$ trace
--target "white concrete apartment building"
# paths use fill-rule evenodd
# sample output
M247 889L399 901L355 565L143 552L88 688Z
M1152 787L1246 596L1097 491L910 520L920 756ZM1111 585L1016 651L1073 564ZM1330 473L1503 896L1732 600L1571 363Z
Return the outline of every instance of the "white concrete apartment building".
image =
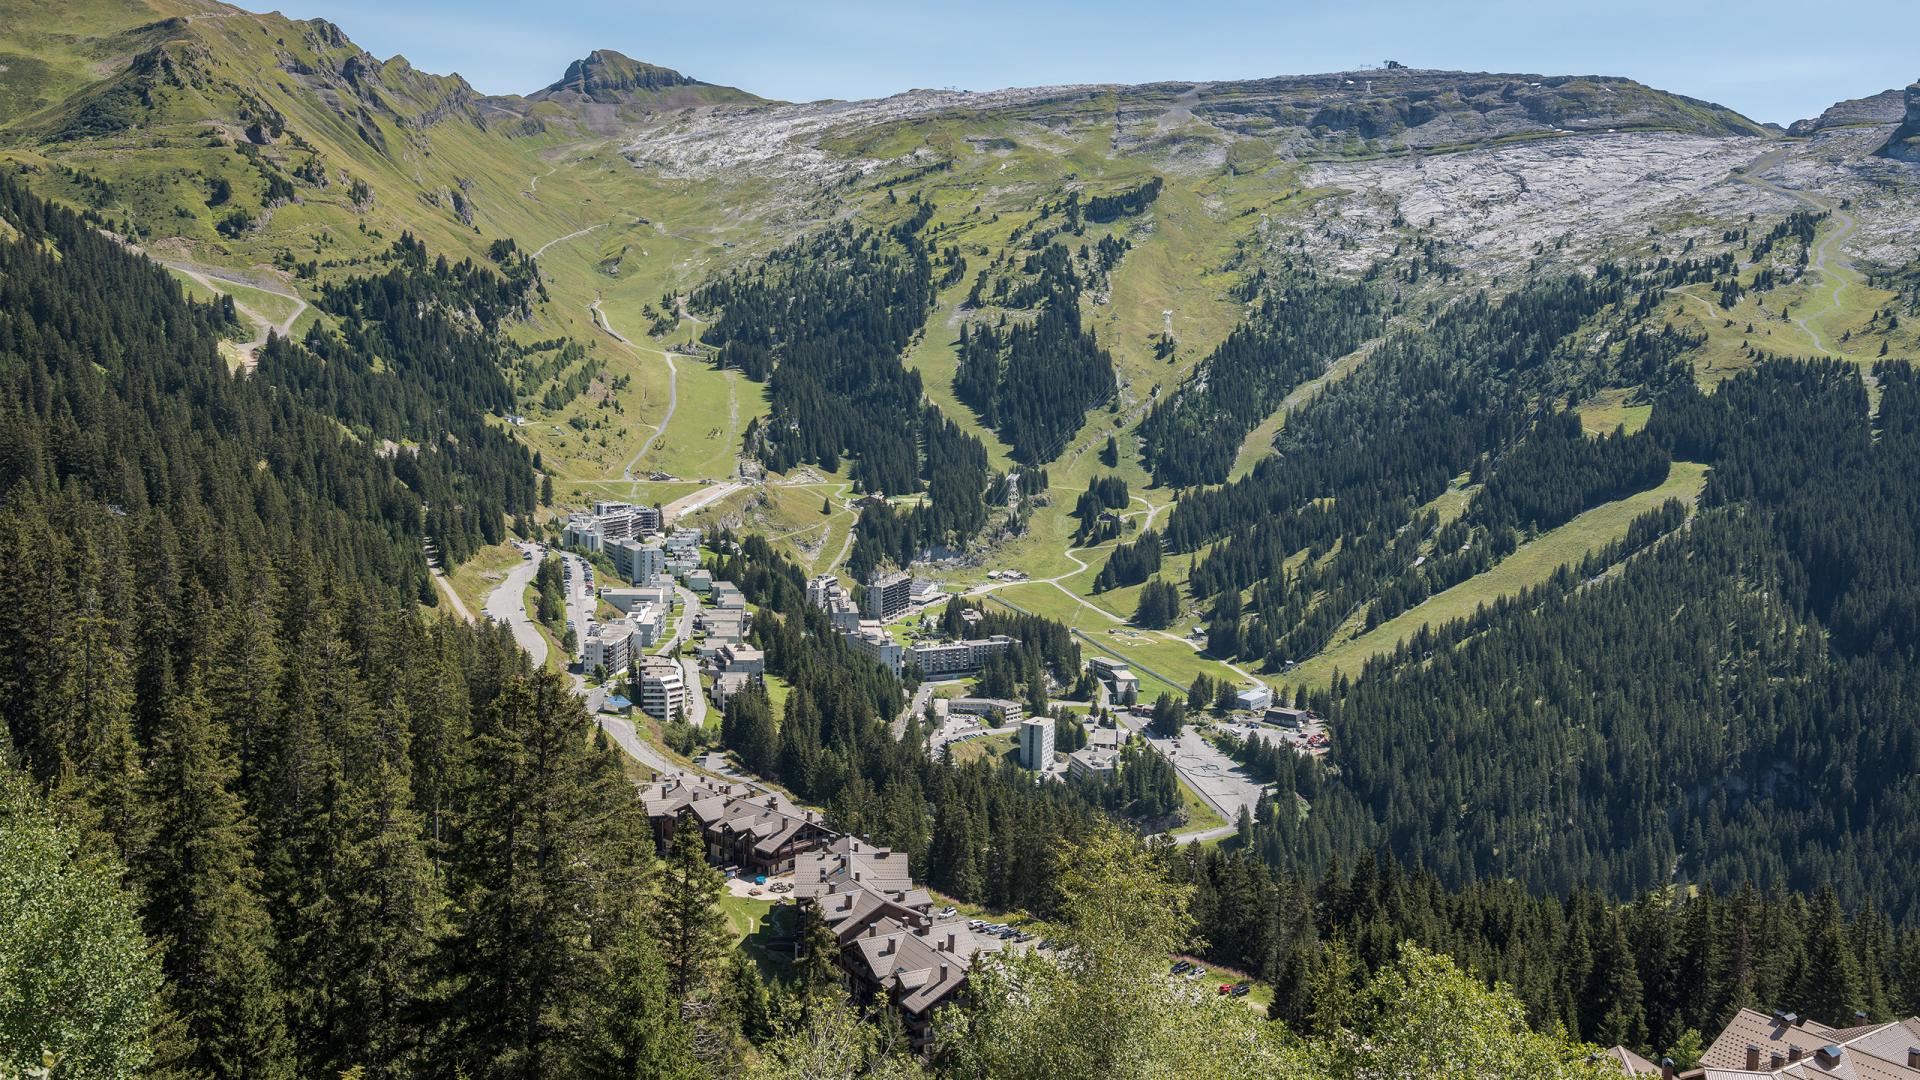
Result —
M624 620L593 624L582 644L582 666L587 673L599 670L609 677L616 676L629 667L632 657L632 627Z
M959 697L948 701L949 714L968 715L986 718L998 727L1020 722L1025 716L1025 708L1020 702L997 698Z
M639 682L639 705L643 712L663 722L670 721L685 714L687 707L686 688L682 668L676 661L662 657L644 657L641 662Z
M611 543L606 546L617 572L634 586L651 586L659 582L666 573L666 553L658 544L644 543L636 539L625 539Z
M928 679L946 678L980 671L990 657L1006 652L1018 642L1006 635L994 635L988 638L933 644L916 644L906 649L906 661L918 667L924 677Z
M845 635L850 644L858 651L879 663L898 676L904 669L904 648L887 633L880 622L873 620L861 620L856 631Z
M1036 717L1022 722L1019 731L1021 763L1027 768L1037 771L1045 771L1052 763L1055 741L1054 723L1050 718Z
M658 507L639 506L618 502L603 501L595 503L592 512L569 514L563 534L563 546L595 553L602 552L615 543L658 531L661 526L661 512Z
M661 640L665 630L667 613L663 607L648 602L632 608L625 621L629 624L633 637L633 649L637 652L651 648Z

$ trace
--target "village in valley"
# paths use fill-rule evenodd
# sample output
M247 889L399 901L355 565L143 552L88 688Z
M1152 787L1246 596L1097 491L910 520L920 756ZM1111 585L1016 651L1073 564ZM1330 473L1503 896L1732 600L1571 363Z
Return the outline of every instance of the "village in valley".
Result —
M724 871L735 900L769 907L762 946L793 950L799 922L771 914L786 909L817 911L840 944L841 976L862 1003L891 1000L918 1048L930 1039L932 1011L953 998L978 954L1044 947L1043 928L1022 914L961 907L914 883L907 854L832 828L822 810L798 804L777 782L752 774L720 744L719 727L730 699L752 688L784 701L786 686L754 641L757 606L716 568L740 547L727 535L686 526L661 507L602 500L557 522L557 543L521 541L522 560L488 596L487 614L508 625L536 662L565 667L598 725L650 775L641 792L662 852L678 827L698 827L710 862ZM989 754L1038 783L1111 783L1138 753L1155 754L1173 768L1183 796L1178 811L1136 824L1141 832L1179 844L1220 842L1244 830L1274 789L1245 764L1248 749L1261 744L1309 756L1325 755L1330 736L1323 718L1270 685L1208 681L1182 697L1161 690L1149 701L1128 659L1076 634L1089 653L1074 672L1049 674L1045 708L982 690L984 672L1018 648L1016 637L979 629L988 619L979 600L907 571L887 569L853 584L830 572L805 580L805 600L850 650L900 681L903 693L893 734L920 739L934 761L972 761ZM542 573L557 577L566 612L557 631L538 618ZM1197 981L1208 973L1188 960L1172 976ZM1027 575L1010 569L988 571L988 581L1020 581ZM1251 981L1222 983L1220 993L1247 996Z

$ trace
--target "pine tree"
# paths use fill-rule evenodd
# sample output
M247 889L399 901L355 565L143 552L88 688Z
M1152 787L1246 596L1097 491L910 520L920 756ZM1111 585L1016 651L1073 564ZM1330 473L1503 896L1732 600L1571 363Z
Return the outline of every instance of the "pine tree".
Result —
M1156 698L1148 725L1153 734L1163 738L1178 738L1185 725L1185 706L1169 694L1163 693Z
M306 1020L313 1026L303 1045L314 1072L340 1073L358 1065L366 1076L409 1076L420 1048L414 1021L422 1003L427 962L440 934L443 904L401 763L378 761L363 781L339 781L323 796L322 811L331 825L324 839L325 872L318 892L301 912L301 923L311 928L302 943L304 985L315 988Z
M1850 1025L1855 1011L1864 1007L1865 1001L1858 961L1852 949L1837 896L1831 886L1821 889L1813 905L1803 968L1794 991L1794 1000L1805 1015L1838 1026Z
M70 639L63 649L71 658L72 684L61 697L71 704L76 714L74 729L86 733L73 754L78 797L86 804L93 825L110 838L121 858L128 859L145 846L146 838L140 798L142 789L140 754L133 735L132 679L123 648L113 640L113 624L97 609L98 589L86 587L81 610L70 629Z
M978 861L973 816L963 799L937 799L935 821L929 851L929 880L942 890L962 899L976 899L982 896L982 879Z
M1648 1033L1641 982L1624 918L1617 914L1607 918L1609 935L1604 946L1597 950L1587 997L1599 1008L1598 1021L1588 1037L1603 1046L1622 1045L1632 1048L1647 1047Z
M1209 708L1213 703L1216 695L1213 680L1203 671L1195 676L1188 690L1187 703L1189 711L1199 711Z
M476 726L471 777L463 793L452 853L455 918L453 938L441 952L454 986L448 1014L464 1066L472 1073L563 1075L568 1051L607 971L606 952L621 918L642 903L646 855L644 818L632 788L607 753L590 745L588 719L563 676L544 670L528 674L509 675Z
M258 896L259 874L252 864L253 831L231 786L236 773L220 732L211 721L197 679L172 696L166 712L159 719L142 795L154 812L151 841L137 870L146 893L146 922L151 934L165 943L162 963L173 992L172 1003L192 1041L182 1061L161 1063L167 1067L219 1078L291 1078L296 1072L269 957L274 945L272 928Z
M708 864L698 823L686 817L676 824L665 862L656 887L655 930L667 973L667 987L672 1001L685 1003L706 992L716 962L730 942L730 931L717 906L724 889L724 877Z
M267 761L271 760L270 745L274 738L283 672L269 595L263 582L252 594L236 598L216 625L216 639L209 653L207 691L213 718L225 728L236 758L239 788L253 813L263 812L269 797Z
M667 991L667 973L647 919L639 911L630 911L622 918L607 956L608 967L603 991L588 1004L593 1018L586 1024L587 1038L576 1065L580 1076L604 1080L693 1080L704 1075L694 1060L688 1034Z

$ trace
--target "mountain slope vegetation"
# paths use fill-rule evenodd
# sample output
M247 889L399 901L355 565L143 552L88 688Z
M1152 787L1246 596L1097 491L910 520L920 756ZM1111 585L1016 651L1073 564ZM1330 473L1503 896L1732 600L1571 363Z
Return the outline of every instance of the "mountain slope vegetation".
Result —
M0 25L0 535L16 573L0 578L5 804L49 817L34 858L104 860L103 941L152 944L126 985L166 985L122 1050L165 1075L769 1075L826 1047L883 1075L1021 1075L1034 1025L1139 1052L1142 1074L1274 1067L1327 1076L1394 1041L1391 988L1446 988L1568 1076L1587 1058L1544 1030L1665 1053L1748 1005L1881 1016L1920 1009L1920 709L1920 380L1920 173L1908 158L1912 91L1849 102L1788 132L1623 78L1386 69L1223 82L906 93L877 101L782 104L600 48L522 98L367 55L340 27L197 0L87 0ZM922 882L962 902L1056 920L1080 967L997 972L928 1066L890 1054L887 1029L855 1025L816 964L761 968L724 946L715 878L694 846L656 858L628 776L559 677L532 671L503 630L440 618L433 570L514 560L508 536L554 539L563 513L600 499L666 504L692 497L714 569L745 591L771 678L695 734L847 828L906 852ZM967 592L939 618L954 635L1018 638L972 690L1052 711L1063 750L1099 725L1104 699L1080 665L1095 654L1133 664L1157 721L1229 752L1263 792L1210 846L1148 851L1115 831L1174 818L1193 797L1166 758L1132 746L1120 777L1038 785L1009 763L932 756L905 682L859 656L803 598L806 579L898 568ZM1183 948L1264 979L1282 1028L1164 994L1147 972ZM1329 745L1298 754L1213 708L1255 682L1326 719ZM1153 987L1124 1031L1098 993ZM1133 917L1151 939L1099 943L1099 926ZM1222 1064L1212 1034L1254 1056Z

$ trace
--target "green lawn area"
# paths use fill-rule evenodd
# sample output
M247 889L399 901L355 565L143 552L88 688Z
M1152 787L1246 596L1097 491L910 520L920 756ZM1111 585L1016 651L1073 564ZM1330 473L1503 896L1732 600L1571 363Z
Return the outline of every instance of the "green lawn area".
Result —
M1017 753L1018 743L1017 734L1010 734L988 736L949 744L946 748L952 765L965 765L987 757L1004 758Z
M763 676L764 684L773 713L776 720L784 716L785 704L791 692L791 684L781 677L770 672Z
M1356 675L1367 658L1388 651L1424 625L1440 625L1472 614L1479 606L1545 581L1558 569L1624 535L1633 520L1673 497L1692 505L1705 484L1707 466L1675 461L1666 481L1652 489L1595 508L1525 544L1493 568L1435 596L1368 632L1330 647L1296 667L1283 678L1288 684L1326 685L1336 670Z
M759 930L774 905L770 900L726 894L721 897L718 905L728 922L737 945L750 937Z
M1201 832L1231 824L1224 819L1208 802L1182 780L1180 786L1183 803L1188 818L1187 823L1173 834L1177 836L1186 833Z
M1186 643L1122 624L1090 610L1049 583L1027 583L986 594L988 600L1060 621L1075 631L1085 655L1112 655L1127 660L1141 680L1141 697L1147 701L1162 691L1183 695L1195 676L1203 671L1216 678L1245 681L1216 661L1208 660Z
M1633 390L1616 388L1602 391L1576 409L1585 431L1591 435L1607 434L1622 426L1630 435L1644 428L1651 413L1651 404L1629 404L1628 400Z
M791 966L791 954L770 949L768 945L771 940L790 936L783 932L786 919L791 917L792 907L778 907L769 899L723 895L718 906L727 920L734 937L735 945L754 960L764 978L784 978Z

